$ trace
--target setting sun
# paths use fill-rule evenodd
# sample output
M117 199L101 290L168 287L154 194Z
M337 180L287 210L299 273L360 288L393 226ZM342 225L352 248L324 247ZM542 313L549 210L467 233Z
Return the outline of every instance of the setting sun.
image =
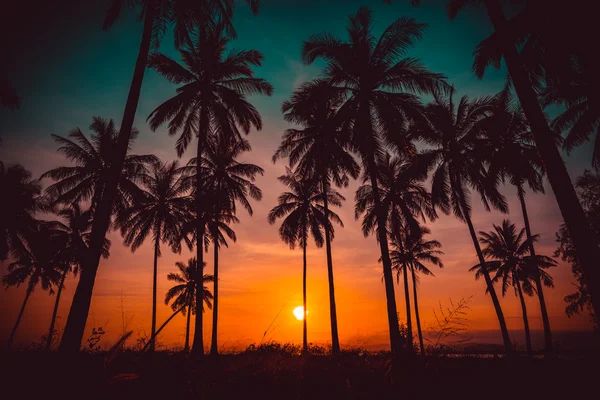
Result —
M293 311L293 315L294 315L296 319L300 321L304 319L304 310L303 306L297 306ZM308 313L308 311L306 311L306 316Z

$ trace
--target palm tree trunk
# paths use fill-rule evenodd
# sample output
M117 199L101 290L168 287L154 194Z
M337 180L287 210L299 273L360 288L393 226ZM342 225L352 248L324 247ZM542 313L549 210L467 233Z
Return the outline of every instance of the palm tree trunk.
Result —
M155 351L156 342L155 338L156 334L156 325L157 303L157 269L158 257L160 250L160 233L161 235L160 223L157 228L154 250L153 280L153 295L152 310L151 333L152 344L150 350L151 352Z
M526 346L527 354L530 358L533 353L532 349L530 331L527 314L526 304L524 298L521 287L520 280L515 278L513 273L513 279L516 283L519 298L521 306L526 340Z
M498 36L502 39L503 55L520 103L532 129L532 133L550 183L572 240L589 290L593 308L596 314L600 316L600 272L597 263L600 258L600 249L598 245L598 239L590 227L571 181L563 160L555 144L553 132L549 128L548 124L526 71L519 59L513 40L509 36L511 32L501 8L497 1L486 1L485 5L489 16L495 30L502 33Z
M218 244L217 235L215 234L213 235L214 255L214 279L213 283L214 287L213 292L214 290L213 307L212 336L210 354L214 356L218 355L217 333L218 323L218 260L219 248Z
M408 280L408 268L406 265L403 272L403 277L405 297L406 308L407 324L407 350L411 353L413 350L413 345L412 322L411 313L410 300Z
M9 337L7 345L7 349L10 349L12 345L16 332L22 318L24 311L32 290L27 289L25 298L21 308L17 319Z
M307 329L307 295L306 291L307 283L307 258L306 253L307 231L307 223L305 219L303 222L303 279L303 313L304 311L303 320L303 354L308 354Z
M190 321L191 317L193 300L194 294L194 289L193 287L189 295L189 299L187 307L188 307L188 311L186 327L186 331L184 348L184 352L189 352L189 347L190 325Z
M464 196L461 196L461 208L470 232L473 243L481 266L481 270L485 280L487 288L493 303L500 326L504 346L506 355L512 355L513 351L512 345L501 306L487 268L485 260L479 244L478 239L469 214L467 213L468 208L464 199Z
M61 280L58 287L57 292L55 303L52 316L49 330L46 343L46 351L50 351L54 334L54 328L56 319L61 295L64 284L65 279L69 271L69 268L65 268L62 275Z
M534 270L534 275L538 297L540 304L542 318L544 331L545 347L544 345L545 352L545 356L548 357L552 354L553 348L551 332L548 314L544 297L543 287L537 265ZM525 193L521 185L517 186L518 195L521 205L525 228L530 247L530 254L535 261L536 257L528 215L525 199Z
M154 338L151 338L149 342L142 348L142 352L148 349L148 347L151 347L153 342L154 342L156 337L170 321L186 307L186 305L184 305L174 312L158 329Z
M325 228L325 238L327 262L329 290L330 313L332 342L332 354L336 354L340 352L340 347L338 334L337 319L336 305L335 301L333 269L331 245L331 239L329 229ZM324 195L324 207L326 218L329 213L327 196L328 186L327 178L325 174L323 174L322 183L322 188Z
M423 338L420 320L418 304L417 286L416 282L416 278L414 270L414 267L411 267L411 271L413 287L414 306L415 312L415 316L418 333L420 347L421 355L425 358L425 351Z
M145 21L139 51L121 125L114 159L110 167L102 197L94 214L89 249L71 307L59 349L62 353L79 351L89 312L94 285L106 233L109 227L112 208L117 192L118 182L130 140L132 128L138 104L152 36L152 30L155 14L154 0L146 2Z

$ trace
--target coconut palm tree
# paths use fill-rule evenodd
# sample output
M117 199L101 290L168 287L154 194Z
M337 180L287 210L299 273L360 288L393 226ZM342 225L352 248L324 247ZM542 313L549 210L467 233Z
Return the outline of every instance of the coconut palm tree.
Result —
M62 268L62 275L57 287L56 298L46 343L46 351L50 350L53 341L55 324L58 312L58 308L65 280L68 274L72 272L76 277L84 263L84 259L88 250L88 246L91 226L91 210L82 211L79 204L75 203L70 206L61 209L57 212L57 216L61 217L64 221L49 221L45 223L54 236L60 237L64 246L61 250ZM106 238L103 250L103 257L108 259L110 246L110 241Z
M425 357L425 351L419 313L418 303L417 286L418 278L415 271L424 275L435 276L423 263L427 262L443 269L443 264L439 256L444 253L438 249L442 247L441 243L436 240L424 240L424 235L429 234L430 230L423 226L420 233L416 235L408 234L408 229L399 230L392 241L392 251L390 252L393 268L397 275L397 280L399 281L400 274L404 274L404 286L407 308L408 346L412 349L412 337L410 315L410 302L408 292L408 281L407 274L410 269L412 281L415 316L419 340L421 355Z
M154 351L155 347L156 324L158 259L161 255L160 243L174 244L180 236L181 226L187 217L188 205L191 200L189 196L189 183L177 161L169 163L158 162L151 165L149 173L141 175L138 180L143 184L142 192L133 199L132 206L122 209L117 219L126 246L130 246L133 253L142 245L149 235L152 235L154 251L153 274L153 290L151 336L152 344L149 350Z
M31 173L20 165L6 167L4 163L0 162L0 202L0 261L6 260L11 253L19 252L24 246L24 237L27 233L36 229L39 222L35 218L35 213L44 209L44 205L40 198L41 188L39 181L31 178Z
M512 346L503 313L482 253L471 218L471 186L479 193L485 208L489 211L490 205L503 212L508 212L506 200L497 190L497 177L487 174L484 167L484 152L478 152L482 131L480 126L492 113L494 104L491 96L471 100L465 95L455 104L453 92L447 97L434 96L434 101L426 106L428 121L424 123L419 123L413 128L423 141L432 147L424 152L422 157L430 162L433 169L432 184L432 205L447 214L451 212L460 220L467 224L477 255L482 266L482 272L497 315L506 353L512 353Z
M531 127L533 137L549 181L574 245L587 280L594 310L600 315L600 271L597 267L597 261L600 257L599 241L587 222L585 214L576 193L565 165L555 143L554 137L540 105L530 76L517 49L519 35L515 31L506 17L498 0L448 0L448 15L452 20L460 10L468 5L484 5L495 30L499 35L498 42L502 57L497 58L498 62L503 58L506 64L513 85L524 113ZM531 3L530 16L542 13L548 6L547 2L535 1ZM572 10L578 10L576 23L568 26L585 26L589 29L593 29L594 23L581 23L580 19L587 13L580 13L581 8L575 5ZM555 24L547 24L548 19L543 16L539 19L544 22L551 31L564 32L571 29L557 29ZM596 55L588 49L587 61L597 59ZM597 68L590 68L591 76L597 75ZM559 6L558 11L561 16L567 8ZM536 24L526 23L522 25L529 28ZM483 64L481 75L488 64ZM590 19L595 13L589 11ZM574 44L580 40L567 41ZM598 62L592 61L591 66ZM586 2L580 2L585 6Z
M306 354L308 350L307 331L307 306L306 287L307 269L306 252L309 230L318 248L324 244L323 229L328 229L333 239L334 232L331 220L343 227L343 223L337 214L331 210L325 211L323 203L326 196L328 203L339 207L344 199L341 195L330 188L328 192L324 193L320 190L319 180L310 177L306 178L299 173L286 168L286 174L279 177L279 181L291 190L283 193L278 197L278 204L269 211L268 222L273 225L279 218L284 218L279 229L280 238L293 249L297 243L302 247L303 253L303 309L305 313L303 320L303 353Z
M369 8L361 7L356 14L349 17L348 26L348 41L343 41L328 33L313 35L303 44L302 55L304 62L309 64L318 59L322 59L328 64L322 76L344 99L338 111L339 116L344 122L343 128L347 131L354 150L359 156L366 175L370 178L374 193L375 208L377 217L377 234L382 256L391 347L394 353L400 352L401 344L394 294L394 286L388 247L385 212L380 208L380 198L377 182L377 160L383 155L386 145L396 144L403 148L406 140L397 134L397 127L407 120L421 118L421 105L417 94L429 93L447 88L442 75L429 72L416 58L401 58L422 35L425 25L417 23L413 18L400 18L387 27L379 39L372 34L373 22Z
M47 290L50 294L54 294L53 286L59 283L61 276L61 271L65 270L67 262L61 251L64 247L64 238L55 235L41 222L32 231L28 232L22 245L16 246L13 251L14 261L8 265L8 272L3 278L3 282L6 287L14 286L18 287L25 282L27 286L25 297L14 326L8 340L8 348L10 348L30 297L36 286L40 285L43 290Z
M175 45L178 47L189 40L189 32L196 26L214 25L214 21L220 21L226 26L228 34L235 36L231 21L235 7L234 0L215 1L203 0L196 1L182 0L113 0L107 13L103 28L107 31L119 17L123 8L127 6L141 7L140 20L144 20L140 46L124 111L113 160L106 176L106 185L94 216L90 246L89 264L79 281L84 283L78 286L73 302L61 344L61 350L67 352L77 352L79 348L89 312L95 277L102 252L103 240L109 228L113 204L118 195L118 184L127 152L139 99L150 48L158 49L162 38L170 25L174 25ZM259 0L247 0L253 12L258 13Z
M481 245L485 245L482 250L485 257L490 259L485 266L490 271L495 271L494 282L502 281L502 293L503 297L511 284L514 288L516 294L519 298L521 306L525 332L527 355L532 356L531 340L526 305L523 294L523 288L527 287L526 294L533 295L535 278L539 275L546 286L553 286L552 277L544 270L557 264L551 257L539 255L528 255L530 247L528 238L524 239L525 235L525 229L517 230L516 226L508 220L504 220L501 226L494 225L494 231L486 232L479 232ZM480 263L469 270L476 273L476 280L484 273ZM531 238L536 241L540 236L536 235Z
M163 54L153 54L149 60L149 66L173 83L184 85L177 90L177 94L155 109L149 116L150 125L153 130L168 121L170 135L182 131L176 147L179 157L183 154L194 136L193 130L197 128L197 159L201 159L212 135L220 136L225 140L236 140L241 138L242 132L248 134L252 126L259 130L263 127L260 115L245 96L253 94L272 94L272 86L262 79L254 77L252 66L260 66L263 58L262 54L255 50L234 51L225 52L229 41L223 34L224 24L219 24L215 27L206 26L196 33L192 43L184 45L181 50L182 65ZM198 355L203 354L202 323L202 313L197 313L193 352ZM204 225L198 224L196 235L202 244L205 229ZM202 215L202 195L196 197L197 214ZM201 163L196 163L197 177L202 178ZM202 245L197 247L197 258L201 260ZM203 185L201 179L196 179L196 189ZM200 300L202 289L197 294ZM197 272L202 276L202 268Z
M175 282L175 286L169 289L165 296L165 304L168 305L174 299L170 306L175 311L181 309L184 316L187 314L186 333L184 351L189 351L190 315L197 313L195 292L197 285L197 262L195 256L188 260L187 265L182 262L175 262L180 273L169 273L166 278L170 281ZM211 310L213 297L208 288L204 284L214 281L213 275L203 275L203 302ZM204 305L201 310L204 312Z
M340 128L340 122L335 118L337 109L341 103L341 99L335 97L326 81L315 80L304 84L294 92L291 99L283 103L282 108L284 119L290 123L302 126L302 128L291 128L286 130L283 135L282 140L272 159L274 163L281 158L288 157L290 166L299 170L306 176L313 176L320 181L322 192L327 192L332 183L339 187L347 187L349 183L349 178L358 178L360 167L349 152L349 144ZM340 353L340 348L337 324L337 316L334 287L333 267L330 232L325 230L325 240L328 274L332 344L332 354ZM324 198L323 206L326 214L329 209L327 198Z
M525 197L525 186L527 185L532 192L544 192L543 181L544 170L525 117L520 108L514 103L507 87L497 95L496 106L493 116L485 121L485 139L484 143L489 149L489 173L500 177L503 182L507 181L517 188L517 195L519 199L529 246L529 252L535 259L535 250ZM552 339L549 319L544 297L542 280L539 276L535 281L541 312L544 330L545 346L545 354L550 355L552 351Z

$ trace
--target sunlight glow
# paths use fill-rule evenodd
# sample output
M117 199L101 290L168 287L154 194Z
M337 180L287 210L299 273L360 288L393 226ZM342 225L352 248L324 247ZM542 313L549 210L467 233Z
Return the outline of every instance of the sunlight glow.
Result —
M304 315L305 315L303 306L297 306L293 311L293 315L294 315L296 319L300 321L304 319ZM308 309L306 312L306 316L308 313Z

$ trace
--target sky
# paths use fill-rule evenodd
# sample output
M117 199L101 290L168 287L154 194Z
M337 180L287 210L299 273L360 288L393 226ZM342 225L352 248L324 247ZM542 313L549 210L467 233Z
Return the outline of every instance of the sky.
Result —
M395 1L389 6L380 1L287 1L263 0L259 16L253 16L243 1L238 4L234 24L239 37L230 44L233 49L258 48L266 58L255 74L273 84L273 96L251 98L263 117L263 129L248 136L254 150L240 159L260 165L266 172L256 180L263 193L263 201L253 203L254 215L240 214L240 223L234 227L238 240L220 252L219 336L221 351L236 350L264 341L301 342L302 324L293 317L292 309L302 303L302 250L292 250L278 238L277 226L267 224L267 214L284 188L275 179L285 171L285 161L274 165L270 160L288 124L283 119L279 107L303 81L318 77L323 64L303 65L300 56L301 44L312 34L326 31L343 38L348 15L356 12L361 5L372 7L376 36L399 16L413 17L429 26L424 37L407 55L420 58L431 71L444 73L460 95L478 96L493 94L503 87L506 70L489 70L481 81L471 73L472 53L478 42L493 31L484 14L476 10L463 13L452 22L447 19L441 1L424 1L420 8L413 8L408 1ZM80 2L62 0L63 7L48 5L33 16L24 5L13 5L2 25L13 40L6 41L4 73L15 84L24 102L18 111L0 110L1 160L8 164L21 163L37 177L50 168L66 164L49 133L66 136L76 126L86 133L94 115L112 119L120 123L138 49L142 27L133 11L126 13L109 32L102 31L103 15L110 1ZM346 226L336 229L333 252L339 331L342 347L386 348L388 344L385 296L376 237L364 237L354 216L353 200L357 182L340 191L348 199L338 211ZM422 325L426 332L435 321L434 310L464 298L470 298L467 318L474 340L501 343L497 320L483 281L476 281L468 269L478 263L467 227L452 216L443 215L431 224L431 238L442 242L444 268L419 281L419 302ZM113 243L110 259L100 262L84 342L93 328L101 327L107 332L101 343L107 345L125 331L134 330L134 340L149 336L152 292L152 247L149 241L134 253L124 246L117 231L107 235ZM145 119L155 107L173 95L175 87L152 71L147 69L135 122L140 134L131 152L138 154L155 154L164 161L176 159L175 136L169 137L164 126L152 133ZM330 340L326 259L325 252L311 244L308 249L308 341L322 344ZM563 297L576 289L569 266L561 262L552 271L556 287L545 291L552 329L559 331L581 331L585 335L592 333L587 315L566 318ZM528 194L527 199L533 232L542 235L536 252L551 256L556 247L555 234L562 220L550 187L545 195ZM54 298L38 288L31 297L15 341L22 346L38 342L49 326ZM506 217L522 226L520 208L513 187L502 187L511 207L509 216L485 211L474 196L473 222L476 230L488 231ZM192 257L188 251L174 255L165 246L159 262L158 298L158 324L167 319L173 311L161 301L171 284L165 277L176 270L175 263ZM6 342L24 297L24 287L0 290L0 345ZM523 346L521 309L517 299L510 290L501 302L513 341ZM165 329L158 341L165 349L184 345L185 318L178 315ZM571 177L577 177L590 165L590 150L584 147L565 158ZM77 281L70 277L59 306L58 328L63 329ZM532 330L542 330L538 299L526 299ZM396 285L396 298L401 320L406 321L403 288ZM160 51L177 59L170 35L165 36ZM205 314L205 344L210 340L211 312ZM212 271L212 248L207 258L207 274ZM194 155L189 150L180 161L185 162ZM7 263L0 265L0 277L6 273Z

